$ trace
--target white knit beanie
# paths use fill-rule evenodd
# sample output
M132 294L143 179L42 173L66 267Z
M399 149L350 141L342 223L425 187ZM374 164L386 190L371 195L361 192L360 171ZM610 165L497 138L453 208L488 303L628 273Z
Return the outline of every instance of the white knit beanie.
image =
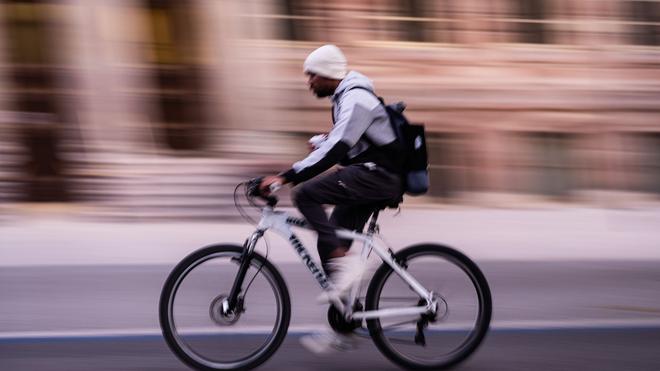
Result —
M327 44L315 50L309 54L304 63L304 73L310 72L327 78L341 80L347 75L347 62L346 58L340 49L336 45Z

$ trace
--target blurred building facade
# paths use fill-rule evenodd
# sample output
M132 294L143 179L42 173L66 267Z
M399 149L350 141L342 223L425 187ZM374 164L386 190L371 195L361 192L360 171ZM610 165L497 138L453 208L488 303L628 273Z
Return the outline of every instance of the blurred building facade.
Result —
M195 194L197 202L181 201L181 205L208 205L204 197L221 197L243 174L275 170L304 155L306 138L329 129L329 102L311 97L301 67L306 54L323 43L336 43L348 54L349 67L367 74L387 101L405 100L411 120L425 123L429 133L432 191L423 201L483 203L523 198L597 202L603 197L656 197L660 192L660 0L378 0L352 1L280 0L40 0L6 0L0 7L0 188L0 202L97 202L106 199L108 203L134 205L158 189L168 189L152 202L154 207L177 194ZM226 188L214 187L224 181Z

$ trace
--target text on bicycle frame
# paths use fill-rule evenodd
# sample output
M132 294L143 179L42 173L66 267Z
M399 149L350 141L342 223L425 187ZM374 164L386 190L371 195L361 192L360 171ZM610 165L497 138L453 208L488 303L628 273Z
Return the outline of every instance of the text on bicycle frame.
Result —
M312 273L319 283L323 289L327 289L329 286L328 279L322 270L318 268L304 246L302 244L295 235L292 235L289 240L294 247L305 264Z

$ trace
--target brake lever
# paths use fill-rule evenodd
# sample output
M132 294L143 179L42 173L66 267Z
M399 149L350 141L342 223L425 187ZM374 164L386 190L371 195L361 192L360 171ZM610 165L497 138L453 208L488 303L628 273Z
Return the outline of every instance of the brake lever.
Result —
M259 187L264 177L259 177L248 180L246 183L248 195L253 197L257 196L261 196L261 193Z
M273 195L269 195L267 196L262 194L260 188L261 183L265 177L258 177L252 179L247 182L248 195L254 197L258 197L266 201L268 206L275 207L279 201L277 197ZM276 192L278 190L282 187L282 183L274 183L269 186L270 193Z

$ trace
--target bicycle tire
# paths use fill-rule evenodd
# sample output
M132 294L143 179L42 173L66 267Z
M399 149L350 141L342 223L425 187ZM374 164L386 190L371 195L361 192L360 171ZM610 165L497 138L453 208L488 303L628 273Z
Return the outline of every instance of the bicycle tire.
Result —
M191 350L186 348L177 336L172 309L178 288L185 276L199 265L215 256L225 254L240 257L245 248L237 245L218 244L202 248L190 254L175 266L165 282L161 294L159 304L159 319L162 333L171 351L183 362L194 369L207 371L226 370L235 370L240 371L255 368L270 358L283 342L289 327L291 306L289 293L286 284L278 270L260 254L253 252L252 263L261 266L256 273L265 275L274 291L275 297L281 304L281 313L267 344L261 349L250 356L238 362L234 361L225 363L219 362L212 362L203 360Z
M411 258L434 255L446 259L448 263L456 265L463 273L467 274L478 295L478 313L473 330L461 346L443 359L430 363L422 362L400 353L386 337L381 326L381 320L377 318L367 320L367 326L373 341L381 353L395 363L405 368L417 370L421 369L432 370L447 369L463 361L473 353L481 343L488 331L492 314L492 301L490 289L485 277L477 265L465 255L454 249L447 246L435 244L422 244L407 247L395 254L395 260L405 266ZM380 297L387 280L392 276L393 269L384 262L371 279L366 296L366 311L378 310Z

